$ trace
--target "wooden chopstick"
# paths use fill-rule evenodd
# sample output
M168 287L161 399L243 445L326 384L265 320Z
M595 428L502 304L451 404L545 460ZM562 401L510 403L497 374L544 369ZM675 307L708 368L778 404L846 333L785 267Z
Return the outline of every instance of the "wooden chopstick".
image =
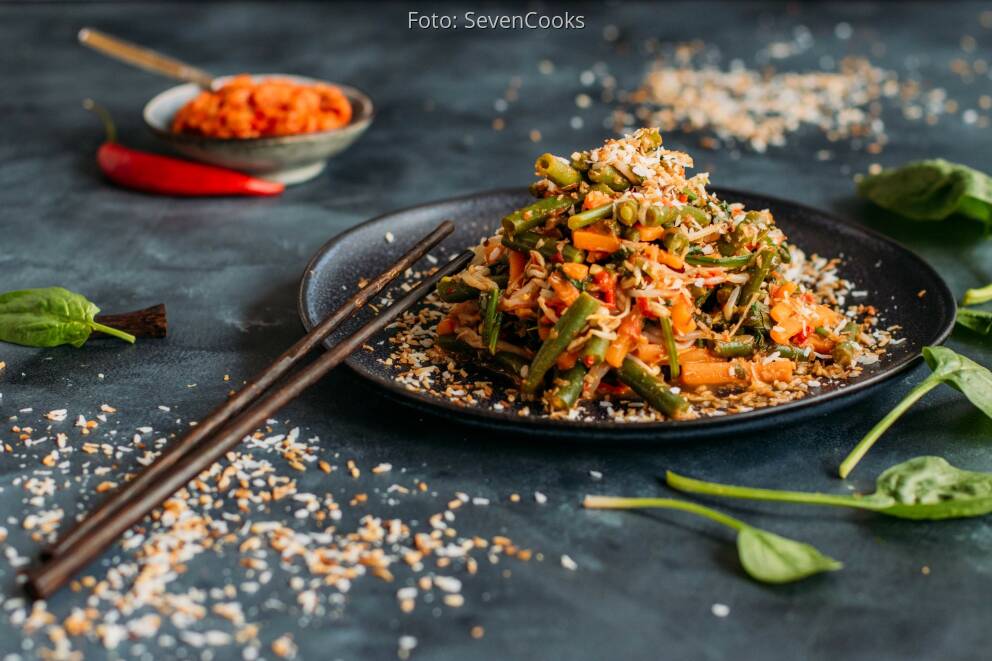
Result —
M379 276L313 329L236 395L216 409L172 446L155 462L113 494L91 515L79 523L50 548L60 551L49 556L51 560L28 573L28 590L39 596L47 596L121 534L198 474L202 468L193 470L206 457L219 458L280 408L338 364L366 340L428 293L440 278L464 266L471 255L464 255L445 266L380 315L261 399L269 386L323 340L345 318L416 261L454 229L449 220L444 222L388 270Z

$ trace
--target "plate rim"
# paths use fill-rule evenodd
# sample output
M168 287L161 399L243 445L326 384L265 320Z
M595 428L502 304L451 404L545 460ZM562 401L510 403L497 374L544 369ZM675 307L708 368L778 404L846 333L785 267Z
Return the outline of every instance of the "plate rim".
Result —
M350 370L374 386L382 387L395 399L422 411L426 410L439 415L448 412L457 412L459 421L491 428L510 428L537 433L562 433L573 431L602 436L606 435L685 437L719 432L729 427L755 428L778 416L785 422L815 414L815 408L839 408L845 399L851 403L918 364L923 357L917 355L902 360L889 368L855 384L820 394L731 415L703 417L689 420L670 420L642 422L590 421L561 418L504 415L496 411L447 403L420 392L407 390L388 380L358 368L349 357L344 361ZM759 192L752 192L730 187L712 186L723 197L760 197L775 205L781 204L813 214L893 246L914 259L942 289L941 295L949 304L940 308L949 318L934 340L924 346L942 345L953 332L958 305L953 293L939 272L917 253L896 240L874 229L812 206ZM321 245L307 263L300 280L297 297L297 310L304 329L308 332L313 326L306 311L315 266L330 250L365 227L389 217L449 203L455 203L490 196L527 194L526 187L503 187L419 203L382 213L342 231Z

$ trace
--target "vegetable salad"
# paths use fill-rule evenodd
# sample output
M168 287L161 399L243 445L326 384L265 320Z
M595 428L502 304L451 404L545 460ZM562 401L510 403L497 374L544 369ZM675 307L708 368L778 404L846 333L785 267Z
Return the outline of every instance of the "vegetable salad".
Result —
M638 397L668 417L682 417L689 408L688 394L703 389L730 392L791 382L798 374L816 374L815 366L853 367L873 338L854 314L845 314L834 297L825 298L802 277L805 255L790 245L769 210L749 210L707 192L708 174L685 175L693 162L687 154L664 149L658 129L643 129L596 149L574 153L569 160L547 153L536 160L535 202L504 217L498 232L475 247L475 258L463 272L439 282L437 296L452 306L437 326L438 346L457 360L483 361L516 379L523 396L542 399L550 411L567 411L581 401L607 397Z

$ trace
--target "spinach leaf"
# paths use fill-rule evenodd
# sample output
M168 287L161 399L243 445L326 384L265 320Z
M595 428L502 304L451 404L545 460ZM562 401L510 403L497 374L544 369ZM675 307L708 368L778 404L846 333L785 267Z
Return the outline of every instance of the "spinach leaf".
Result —
M970 289L966 291L962 301L963 305L975 305L987 302L992 300L992 283L983 287Z
M924 347L923 356L933 372L912 390L903 400L867 433L840 465L839 473L841 478L846 478L860 460L889 427L908 409L928 392L940 384L945 383L960 391L977 407L988 416L992 418L992 372L983 366L945 347Z
M992 335L992 312L988 311L968 309L959 309L956 318L958 324L978 333L986 335Z
M737 533L738 556L745 571L754 579L766 583L778 584L796 581L818 573L839 570L843 564L823 554L811 545L786 538L749 525L739 520L707 507L686 501L663 498L627 498L596 496L586 496L583 506L592 509L627 509L656 508L673 509L693 513L734 529Z
M992 227L992 178L977 170L941 159L916 161L899 168L885 170L880 173L863 177L857 187L859 194L880 206L913 220L929 221L942 220L955 213L981 221Z
M59 287L12 291L0 295L0 341L36 347L49 347L67 344L77 347L82 346L94 330L131 342L135 341L134 336L96 322L94 318L99 311L98 307L81 295Z
M830 494L741 487L702 481L667 472L666 483L671 487L683 492L745 499L806 504L838 506L869 510L898 518L934 520L980 516L992 512L992 474L958 469L941 457L921 456L896 465L883 472L877 479L875 493L866 496L846 494Z

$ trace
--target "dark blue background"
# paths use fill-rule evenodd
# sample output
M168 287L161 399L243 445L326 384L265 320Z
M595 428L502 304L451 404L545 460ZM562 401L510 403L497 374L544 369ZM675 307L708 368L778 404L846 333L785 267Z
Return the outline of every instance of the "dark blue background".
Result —
M879 43L873 62L947 89L965 110L992 87L988 78L966 85L948 69L954 57L988 57L992 33L977 22L987 4L917 3L799 5L730 3L571 5L546 11L584 13L587 28L572 32L408 31L405 6L376 4L177 4L11 5L0 7L0 290L61 284L83 292L109 312L167 302L172 326L168 340L45 350L1 346L0 415L28 407L94 414L103 401L118 406L121 428L152 424L166 432L182 429L171 418L197 419L227 393L226 372L236 381L255 373L302 333L294 306L298 280L306 260L326 239L373 215L413 203L527 182L535 155L597 145L606 136L607 107L575 108L580 73L601 61L626 89L638 84L648 64L639 46L649 37L666 42L698 38L753 66L755 53L770 41L788 40L804 25L815 39L810 51L774 64L798 70L816 67L822 55L864 54ZM262 637L295 630L301 651L315 658L392 658L400 633L419 638L415 658L754 658L977 658L986 655L991 641L992 532L986 519L914 524L847 512L745 504L727 508L750 522L808 542L847 563L843 572L784 587L761 586L742 575L728 531L679 514L590 513L578 506L584 493L663 494L656 477L666 468L723 481L804 489L844 490L833 471L856 440L927 372L921 367L853 407L792 427L746 436L653 446L540 440L474 429L396 408L344 371L332 375L281 414L367 467L384 460L405 467L442 495L460 491L492 498L495 505L460 513L460 523L544 552L545 562L505 564L466 584L467 606L435 619L427 607L401 616L392 586L364 580L350 595L343 615L298 630L296 613L265 613ZM368 134L315 181L267 200L176 200L118 190L103 182L93 162L101 128L78 104L90 95L113 110L126 144L154 147L140 124L139 108L168 82L103 58L75 44L76 31L87 24L179 56L214 72L285 71L356 84L374 97L379 115ZM931 127L889 110L885 116L891 143L876 157L806 131L764 154L699 150L696 136L667 135L667 146L691 150L717 184L790 198L866 222L914 248L942 273L956 293L992 280L992 246L966 221L917 226L870 210L853 197L852 175L869 167L936 155L992 171L991 131L963 124L959 111ZM916 454L939 453L965 468L992 470L992 423L944 386L911 411L863 462L850 483L866 491L879 470ZM219 586L232 556L202 554L178 581L187 586ZM18 518L26 492L11 482L25 471L21 461L0 458L2 510ZM959 331L949 345L992 365L988 342ZM518 76L521 96L505 113L506 130L493 131L494 104ZM14 652L28 641L3 618L0 647ZM85 510L94 496L68 490L57 497L70 511ZM66 591L49 605L64 615L80 598ZM10 523L11 543L28 555L36 548ZM962 54L958 42L967 33L979 40L976 53ZM11 569L4 563L3 586L9 599L16 591ZM318 491L322 475L311 471L300 488ZM854 26L850 41L833 35L841 20ZM577 560L576 573L559 567L562 552ZM722 620L709 612L717 601L732 609ZM602 39L607 25L620 28L617 43ZM472 623L486 627L482 641L468 637ZM556 65L550 76L538 72L542 58ZM533 504L535 489L549 495L546 506ZM813 156L826 147L835 154L828 162ZM581 131L569 127L574 114L585 120Z

